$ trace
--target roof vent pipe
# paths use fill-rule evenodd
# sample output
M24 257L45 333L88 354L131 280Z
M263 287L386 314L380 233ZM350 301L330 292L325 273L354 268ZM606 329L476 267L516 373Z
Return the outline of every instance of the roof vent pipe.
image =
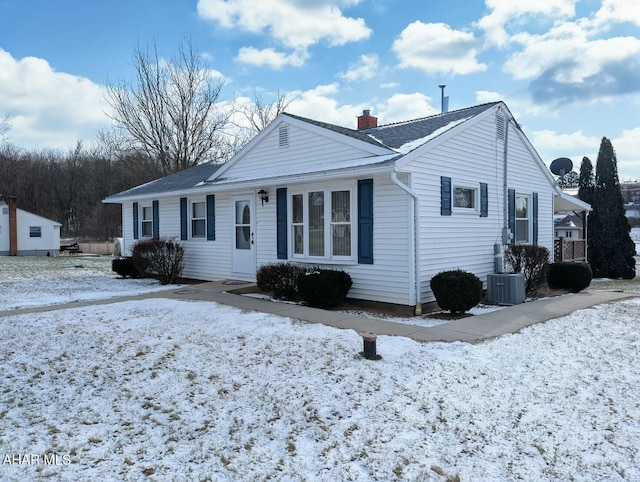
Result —
M448 112L448 106L449 96L445 97L444 94L444 90L446 86L446 84L439 84L439 88L441 89L441 113L443 114Z

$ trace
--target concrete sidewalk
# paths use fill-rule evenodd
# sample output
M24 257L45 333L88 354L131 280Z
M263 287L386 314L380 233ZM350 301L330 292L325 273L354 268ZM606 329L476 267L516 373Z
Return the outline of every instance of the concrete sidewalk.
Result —
M243 309L268 313L314 323L320 323L338 328L352 329L360 333L372 333L380 335L402 336L425 342L434 341L452 342L457 341L476 343L508 333L513 333L531 325L569 314L574 311L591 307L595 305L634 297L634 294L617 292L590 291L547 298L508 307L481 315L472 316L444 323L434 327L424 327L374 319L287 303L281 303L224 292L231 288L219 282L211 282L184 288L173 293L179 298L214 301Z
M379 335L404 336L421 342L438 341L450 342L457 341L476 343L505 334L517 332L522 328L599 304L637 296L629 293L598 291L589 291L543 299L505 308L487 313L452 321L433 327L424 327L379 320L287 303L277 302L230 293L234 286L220 282L208 282L199 284L183 286L178 289L131 296L79 302L33 308L5 311L0 312L0 317L114 303L125 301L155 298L167 298L215 302L247 310L268 313L314 323L320 323L337 328L352 329L359 333L373 333Z

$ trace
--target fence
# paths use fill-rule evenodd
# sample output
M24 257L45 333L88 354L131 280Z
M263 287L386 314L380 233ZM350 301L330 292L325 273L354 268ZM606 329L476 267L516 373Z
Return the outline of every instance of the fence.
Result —
M116 251L116 245L113 241L111 242L88 242L84 243L82 242L78 243L81 251L85 254L112 255L114 255Z
M585 239L568 239L561 237L554 240L554 262L570 262L574 261L586 262L587 258L586 257L587 248Z

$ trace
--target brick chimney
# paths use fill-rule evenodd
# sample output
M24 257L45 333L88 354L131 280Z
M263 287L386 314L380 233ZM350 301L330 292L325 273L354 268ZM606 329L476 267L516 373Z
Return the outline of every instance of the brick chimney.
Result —
M15 196L11 196L8 198L9 204L9 252L10 256L17 256L17 201Z
M372 128L377 127L377 117L371 116L369 109L364 109L362 115L357 117L357 129L360 130Z

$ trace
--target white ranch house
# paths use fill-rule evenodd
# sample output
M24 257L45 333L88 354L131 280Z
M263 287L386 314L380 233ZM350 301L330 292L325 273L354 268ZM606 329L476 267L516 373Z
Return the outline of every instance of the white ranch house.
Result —
M124 252L140 238L162 236L181 238L186 251L184 276L206 280L232 279L254 281L257 266L280 261L311 264L343 269L352 276L351 298L413 306L419 311L423 303L434 301L429 285L431 277L441 271L460 268L474 273L484 281L494 270L494 245L514 242L544 245L553 253L554 228L553 223L554 201L565 209L584 209L589 207L563 193L503 102L494 102L416 120L380 126L367 110L358 119L358 131L285 113L280 115L225 165L204 164L105 198L104 202L122 204Z
M27 256L58 256L60 247L60 223L40 216L18 208L14 197L10 197L8 203L0 202L0 255Z

